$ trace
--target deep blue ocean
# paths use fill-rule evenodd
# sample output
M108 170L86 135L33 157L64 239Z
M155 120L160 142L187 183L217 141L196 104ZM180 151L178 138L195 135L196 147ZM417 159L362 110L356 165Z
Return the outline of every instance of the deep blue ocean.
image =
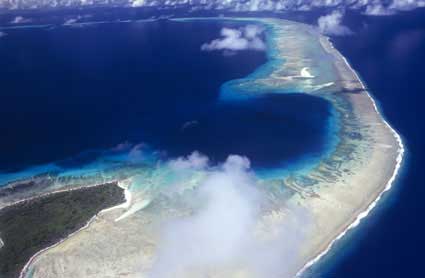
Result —
M303 158L305 154L312 155L319 154L325 149L328 136L327 124L331 116L331 108L329 103L320 98L298 94L268 94L262 97L240 102L232 101L218 101L221 85L230 80L245 77L266 62L266 52L252 50L229 53L201 51L201 45L218 37L223 26L238 28L235 23L211 22L175 22L163 20L154 22L117 23L88 25L83 27L67 27L61 26L4 30L9 34L0 41L0 82L2 89L0 96L0 128L2 136L0 140L0 169L9 172L35 165L61 160L61 166L75 166L79 163L87 163L96 158L96 154L80 156L73 160L78 154L92 150L107 150L125 142L136 144L143 143L171 158L189 154L196 150L206 155L215 163L223 162L229 154L238 154L247 156L256 168L284 165Z
M335 45L350 62L366 83L388 121L402 136L407 149L404 166L398 179L392 190L382 199L381 203L363 223L347 237L327 259L315 269L317 275L312 277L334 278L385 277L397 278L404 277L424 277L423 262L424 258L423 251L425 247L425 225L423 221L425 210L425 172L423 168L425 164L425 125L424 121L425 85L424 79L425 73L425 9L418 10L385 17L368 17L356 14L347 14L346 23L357 33L353 36L333 38Z
M82 29L72 28L19 30L7 31L8 39L0 39L0 80L2 87L0 94L0 169L4 171L65 159L91 149L107 149L127 141L134 143L144 142L173 156L186 154L195 149L210 155L213 160L220 161L229 153L245 154L253 160L255 166L269 166L298 158L306 149L311 153L322 151L325 137L322 127L329 115L329 107L325 101L300 95L269 96L260 100L238 104L217 102L220 85L229 80L246 76L266 61L265 53L252 51L237 52L234 56L225 56L220 53L199 51L200 45L217 37L222 26L219 22L205 24L157 22L146 24L112 24L91 26ZM425 62L425 10L417 10L388 17L368 17L348 12L344 22L356 33L352 36L333 38L335 45L347 58L366 83L388 121L402 136L407 149L403 170L395 185L369 217L314 268L312 278L424 277L422 263L425 244L425 225L422 220L425 212L424 159L425 125L423 119ZM314 23L319 15L304 14L290 15L281 14L277 16ZM300 111L315 111L309 115Z

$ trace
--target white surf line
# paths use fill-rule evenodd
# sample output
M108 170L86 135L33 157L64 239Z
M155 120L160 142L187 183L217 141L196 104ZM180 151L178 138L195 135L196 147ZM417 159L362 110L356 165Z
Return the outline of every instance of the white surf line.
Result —
M131 194L129 190L122 185L121 186L119 181L114 181L117 182L118 186L124 189L125 196L126 200L123 204L115 206L111 208L107 208L102 210L96 214L82 227L76 231L68 235L64 238L53 244L39 251L32 256L28 261L23 268L20 273L19 278L24 278L28 271L30 266L35 260L36 258L51 249L55 247L69 239L74 236L78 233L88 228L96 219L99 215L110 210L118 208L122 208L126 206L131 202ZM72 189L56 191L56 192L43 195L43 197L53 194L63 192L67 192L75 190L79 190L103 185L104 183L94 185L81 187ZM41 196L31 198L31 200L36 198L40 198Z
M383 194L391 189L393 184L400 169L404 154L405 150L402 140L400 136L389 124L380 113L375 101L366 89L362 81L359 77L357 73L351 66L345 57L337 50L335 48L328 37L327 40L330 45L349 68L354 74L360 83L363 89L371 100L375 110L382 120L390 130L397 141L399 146L398 153L396 160L396 165L393 173L383 190L371 204L364 211L360 213L352 223L345 228L343 232L338 235L327 247L326 249L314 258L305 264L301 270L296 274L296 277L300 277L306 270L316 263L329 252L336 242L342 238L346 235L348 231L358 226L364 218L366 218L369 214L376 206L380 199L382 198Z

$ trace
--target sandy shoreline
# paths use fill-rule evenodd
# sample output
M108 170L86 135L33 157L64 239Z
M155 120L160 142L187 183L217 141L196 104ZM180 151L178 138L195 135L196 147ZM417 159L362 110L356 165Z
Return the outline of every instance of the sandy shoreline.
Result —
M68 235L64 238L50 246L47 247L39 251L31 257L25 265L20 273L19 278L26 277L30 266L33 261L44 253L53 248L70 239L74 236L82 231L87 229L98 217L104 213L117 209L126 209L130 205L131 199L131 194L127 186L117 180L117 186L124 190L125 202L116 206L109 208L104 209L100 211L89 220L84 226L72 233ZM101 186L104 184L97 184L84 187L60 190L53 192L48 193L44 195L38 196L17 202L18 203L43 197L62 192L67 192L89 188L94 187ZM11 206L17 203L9 205Z
M312 188L314 198L297 193L288 202L301 205L309 210L316 222L304 247L295 275L299 276L315 263L319 261L347 231L359 225L360 221L365 218L376 205L384 193L390 189L400 169L404 152L404 148L401 138L382 116L376 104L359 77L346 60L333 46L327 37L321 35L312 26L288 21L258 19L271 27L273 34L272 42L273 52L272 60L283 60L282 69L273 71L270 75L247 83L247 87L253 84L259 84L273 89L291 92L295 89L305 93L320 96L331 102L339 115L340 127L339 137L340 141L333 152L328 158L324 158L318 166L307 174L300 174L316 183ZM313 70L311 75L318 76L320 80L297 82L289 82L286 76L294 75L305 67ZM323 76L324 71L328 72L333 71L335 77ZM312 62L312 54L321 57L319 61ZM302 189L304 187L295 180L290 181ZM324 88L319 84L334 84ZM331 55L330 59L325 55Z
M401 168L405 149L400 136L383 117L377 106L375 101L368 91L359 77L347 60L340 52L336 50L328 38L325 43L332 49L333 54L344 61L345 65L352 73L361 85L362 89L372 103L376 114L378 114L386 126L391 132L398 144L398 149L393 172L387 182L378 187L375 193L371 195L370 199L364 203L364 206L358 209L357 214L352 220L347 221L346 226L335 232L337 236L329 243L323 245L322 251L316 256L311 258L296 275L298 277L302 275L306 270L319 261L329 252L336 242L344 237L348 231L357 227L363 219L367 217L372 210L376 207L385 193L391 189Z
M34 196L26 198L24 198L20 200L12 202L8 202L0 206L0 210L13 206L21 204L25 202L31 201L42 198L54 195L54 194L68 192L84 189L89 188L100 186L104 184L105 183L98 183L100 184L95 184L84 186L72 188L65 189L61 189L44 193ZM0 239L0 249L4 244L1 238Z
M271 19L251 19L235 19L237 20L256 21L268 24L274 28L273 42L277 54L285 62L269 76L247 81L240 85L248 87L257 84L278 90L289 88L297 88L303 92L323 97L331 102L339 115L341 128L339 132L340 141L333 152L308 173L298 174L316 182L307 189L315 193L308 197L296 191L287 203L305 207L311 214L314 221L309 237L302 246L299 257L290 271L294 276L300 276L310 267L326 255L338 240L342 238L351 229L355 228L375 207L386 191L390 190L402 164L404 148L401 138L382 117L372 97L348 62L333 46L329 40L311 27L304 24ZM73 271L63 277L82 277L78 269L85 267L92 273L86 277L116 276L123 272L129 277L139 277L141 269L148 269L157 237L156 230L144 226L150 225L154 227L160 219L170 216L156 215L149 210L143 215L139 214L116 224L118 213L111 211L116 208L127 209L132 203L130 191L126 188L126 202L122 205L101 211L88 222L86 226L57 243L37 253L26 265L20 276L24 278L32 266L38 269L34 277L53 277L58 269L58 264L64 264L66 256L73 256L76 260L67 264ZM299 75L307 67L309 78L299 80L286 77ZM331 56L319 61L313 59L317 52ZM91 258L98 252L104 255L103 261ZM308 188L296 179L292 181L298 188ZM332 68L335 76L330 77L321 75ZM119 246L110 246L111 241L120 242ZM76 188L56 191L59 192L80 189ZM134 250L136 245L144 251ZM321 84L327 84L326 91ZM111 262L107 267L104 262Z
M126 208L129 204L131 196L129 192L128 187L124 184L120 182L113 182L111 183L106 183L92 184L87 186L74 188L63 189L50 192L39 195L8 204L0 209L0 210L5 209L12 207L21 205L23 203L35 201L40 199L44 199L61 193L69 193L71 192L85 190L106 185L116 184L114 185L122 189L124 194L125 202L112 207L103 209L90 218L82 227L75 231L69 234L65 237L42 249L38 251L33 255L29 259L21 270L19 276L20 277L24 277L27 273L28 268L31 263L39 256L50 249L58 245L71 238L83 230L87 229L94 220L100 215L106 212L116 209L122 208ZM3 247L4 243L0 237L0 248Z

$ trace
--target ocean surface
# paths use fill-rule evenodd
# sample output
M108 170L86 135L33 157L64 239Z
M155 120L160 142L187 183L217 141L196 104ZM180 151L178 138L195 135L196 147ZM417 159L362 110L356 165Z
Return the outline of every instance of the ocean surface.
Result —
M0 140L0 180L9 181L20 176L21 171L30 167L32 175L57 168L75 170L94 161L116 146L143 144L160 153L163 160L187 155L196 150L208 156L214 164L224 161L229 154L247 155L255 169L267 169L286 166L318 156L326 150L330 134L331 105L326 101L316 97L298 94L271 94L242 101L219 101L221 87L225 82L249 75L267 60L265 51L211 52L201 51L201 45L219 37L222 26L238 28L247 24L226 22L175 22L162 20L152 22L133 22L66 26L54 25L35 28L3 29L8 34L0 40L0 81L2 88L0 95L0 128L2 136Z
M359 14L347 13L346 24L355 31L354 36L331 38L336 47L350 62L353 67L360 75L377 101L385 117L401 136L407 149L401 174L390 192L386 194L376 209L356 229L351 231L323 261L313 268L311 277L328 278L389 277L393 278L408 277L423 277L423 251L425 247L425 226L422 219L425 212L425 189L424 185L425 175L423 168L425 164L425 126L423 113L425 100L425 84L423 80L425 73L425 8L386 17L367 17Z
M136 144L143 142L166 153L166 157L185 155L196 149L210 156L215 161L221 161L229 152L247 155L258 168L290 164L305 155L324 151L327 131L324 127L330 115L328 103L319 99L301 95L274 95L242 103L222 103L218 101L221 86L224 82L248 75L266 61L266 53L251 51L237 52L230 56L217 52L200 52L200 45L218 37L222 23L174 23L162 21L153 23L121 23L86 26L82 28L63 27L10 30L4 30L9 35L0 39L0 79L2 86L0 98L0 171L11 173L29 167L57 161L61 165L72 168L95 159L100 150L111 149L125 142ZM407 148L403 170L396 184L367 219L335 247L325 259L314 267L311 276L315 278L402 277L423 277L422 252L425 247L425 226L421 221L425 212L424 157L425 125L422 121L425 85L421 77L425 75L425 10L417 10L388 17L368 17L347 12L345 19L348 26L356 33L352 36L333 38L333 42L364 80L388 121L401 135ZM315 24L317 18L308 14L279 16Z

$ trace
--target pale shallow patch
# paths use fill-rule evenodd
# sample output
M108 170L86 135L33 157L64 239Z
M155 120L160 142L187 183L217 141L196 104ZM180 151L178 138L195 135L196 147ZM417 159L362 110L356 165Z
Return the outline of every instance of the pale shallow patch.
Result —
M282 93L298 91L322 97L331 102L336 111L339 125L338 136L339 140L330 153L322 157L318 163L307 170L294 172L283 178L258 180L241 157L235 160L241 168L230 173L225 164L218 174L230 174L223 180L214 181L229 185L229 189L242 184L256 188L260 202L253 202L250 198L255 195L232 192L236 195L211 195L219 199L218 204L208 198L198 197L216 170L211 170L204 164L197 169L187 159L174 164L187 166L181 180L166 190L158 190L154 179L142 190L132 192L130 204L103 213L92 222L89 227L37 257L28 268L34 277L198 277L202 274L208 277L292 277L304 270L329 250L330 246L350 228L355 227L361 218L367 215L385 191L390 188L402 160L403 148L400 138L382 118L374 103L356 74L328 40L311 27L303 24L286 21L256 19L269 28L269 51L273 51L273 70L268 74L245 80L234 85L254 94L264 92L263 88ZM175 238L167 233L167 224L173 226L181 237ZM187 267L165 274L161 270L182 265ZM208 214L210 206L211 201L214 213ZM232 19L252 22L254 19ZM245 228L246 233L240 233L240 227ZM206 245L211 241L217 244Z

